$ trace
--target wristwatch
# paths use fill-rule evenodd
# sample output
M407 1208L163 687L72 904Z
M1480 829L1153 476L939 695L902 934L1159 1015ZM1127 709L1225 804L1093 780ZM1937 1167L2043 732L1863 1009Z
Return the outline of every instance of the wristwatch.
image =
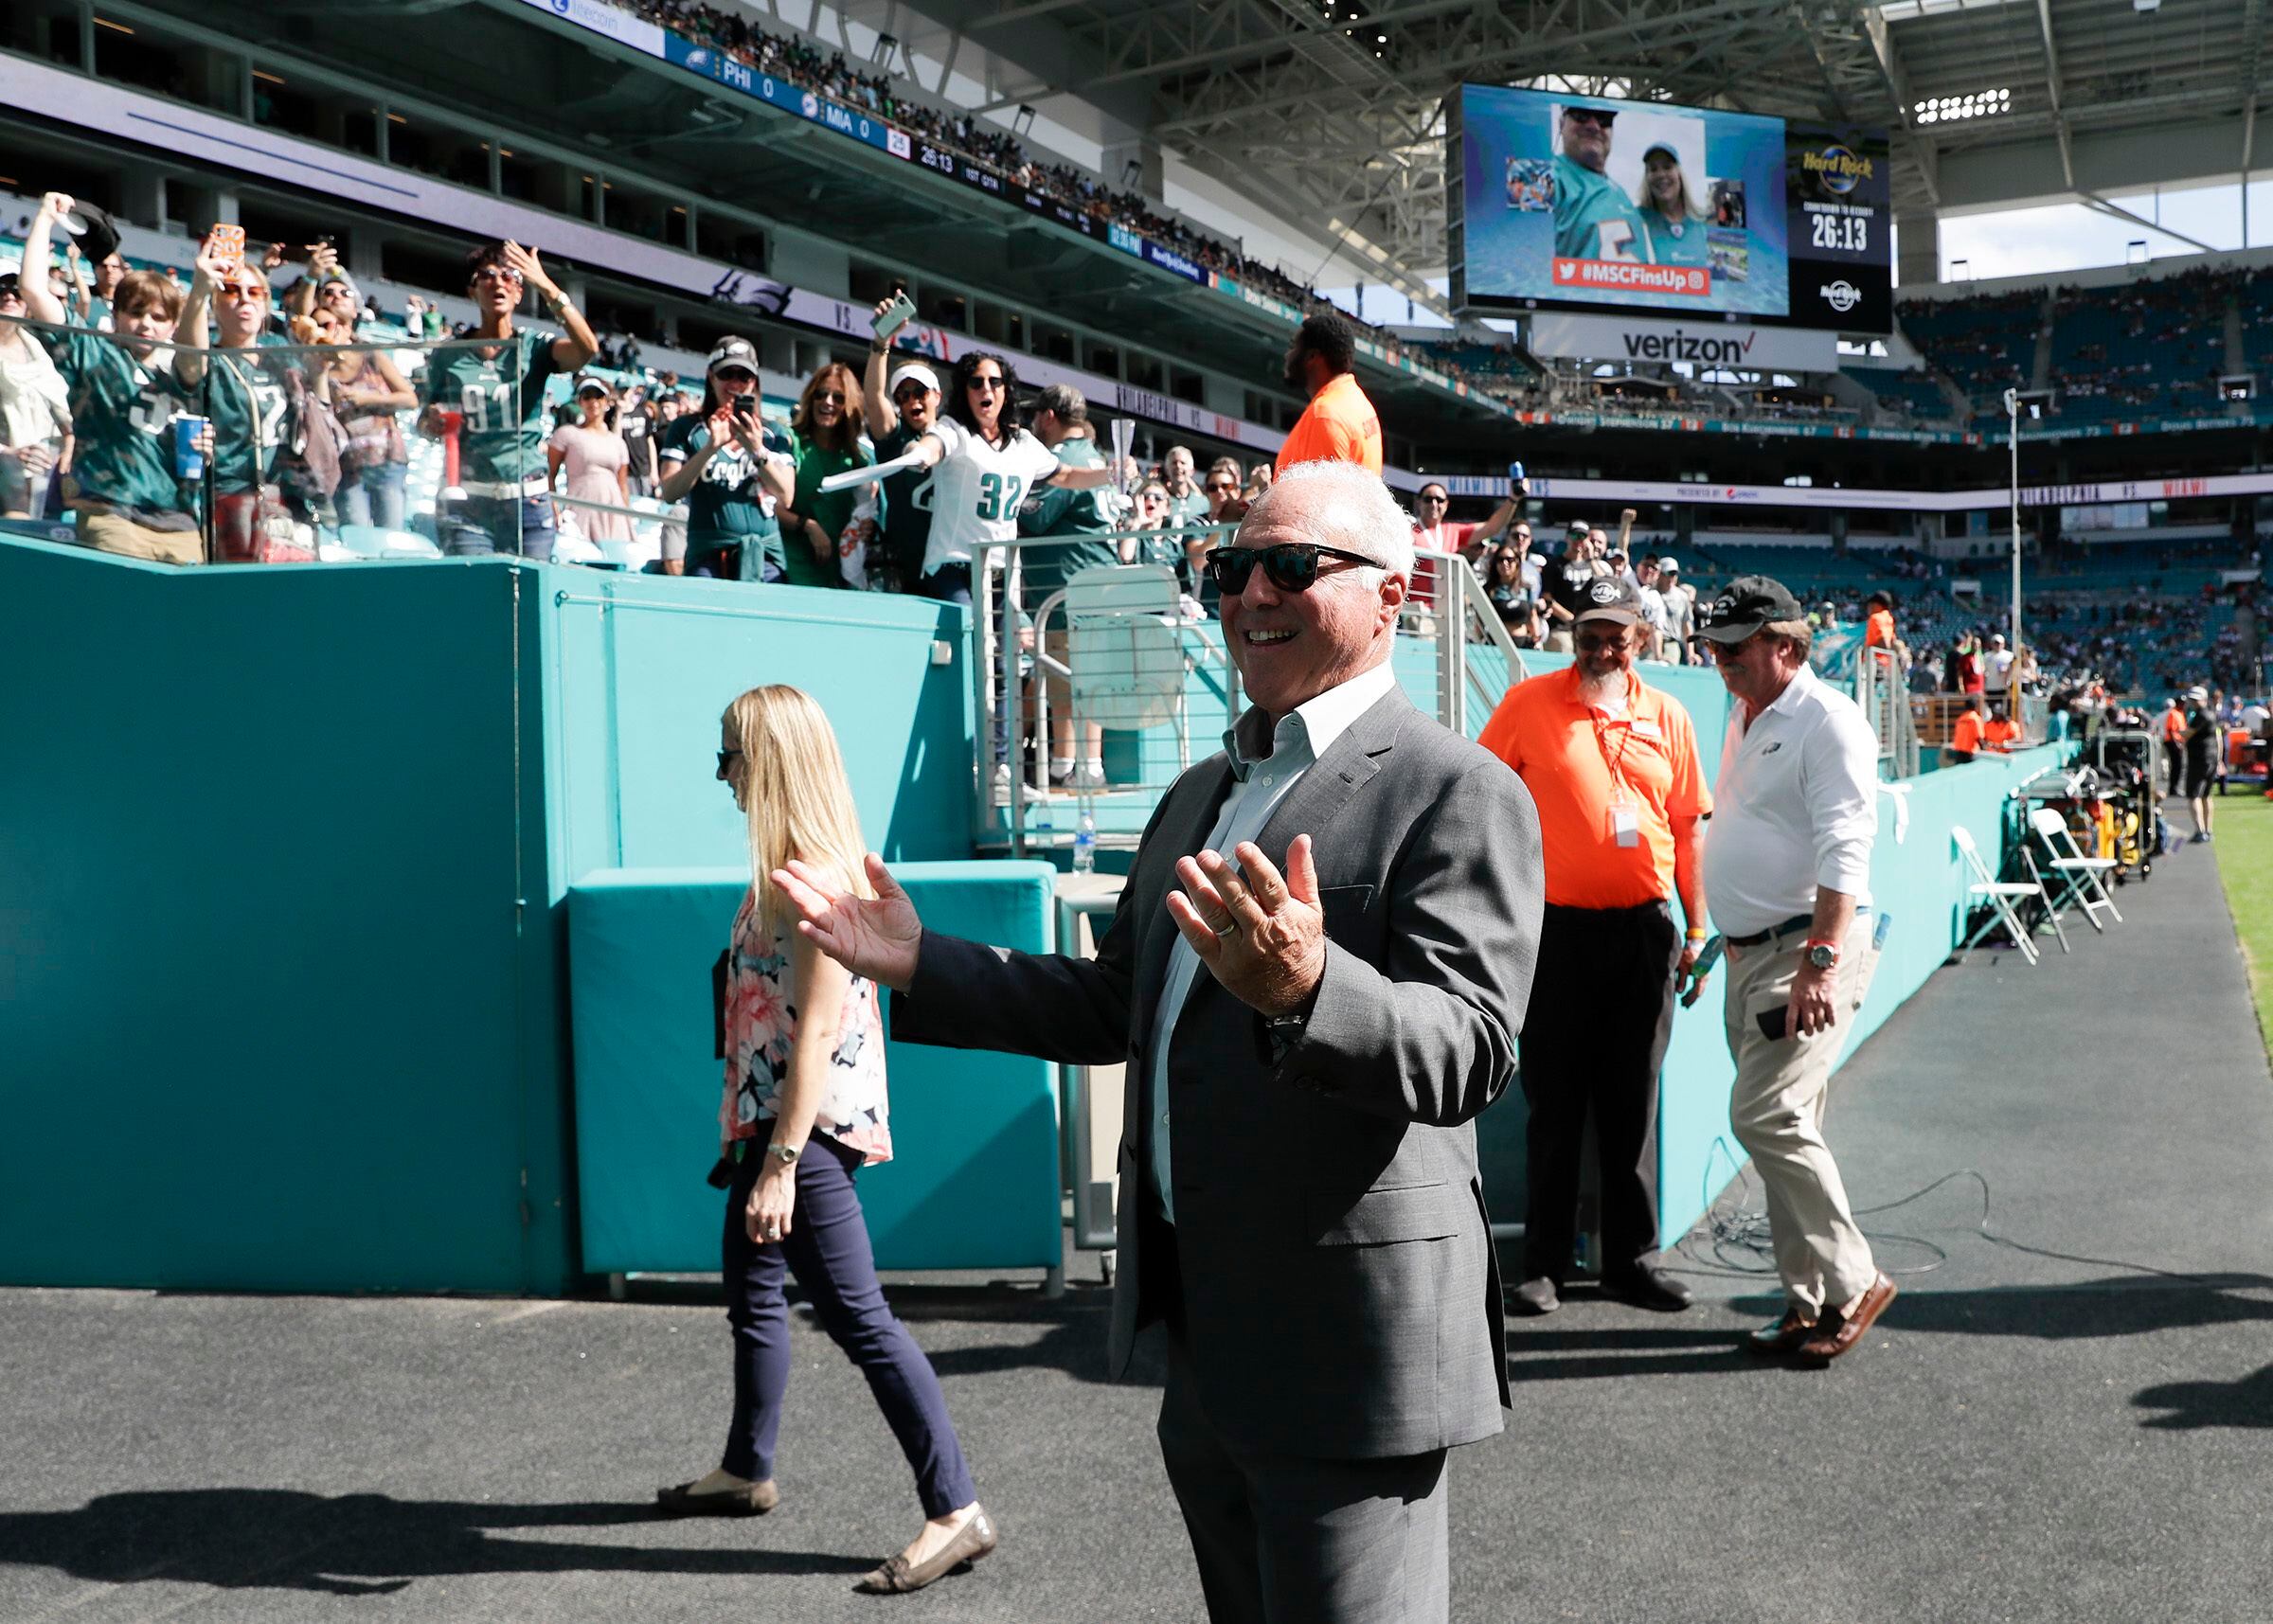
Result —
M766 1153L783 1165L795 1165L800 1154L800 1149L777 1142L769 1142L765 1148Z
M1805 948L1806 962L1811 968L1819 972L1828 972L1835 969L1838 963L1839 950L1836 944L1819 941L1809 941Z

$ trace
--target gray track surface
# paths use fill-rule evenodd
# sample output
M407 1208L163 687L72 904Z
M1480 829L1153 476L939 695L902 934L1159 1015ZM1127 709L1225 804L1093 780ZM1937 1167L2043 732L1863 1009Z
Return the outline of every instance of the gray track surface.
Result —
M1978 1189L1964 1179L1865 1223L1946 1249L1946 1264L1915 1275L1866 1348L1823 1373L1763 1367L1731 1350L1734 1334L1776 1309L1758 1280L1698 1271L1699 1307L1658 1317L1574 1293L1559 1316L1512 1324L1515 1407L1507 1435L1454 1457L1455 1617L1466 1620L2248 1620L2273 1617L2273 1098L2212 857L2191 848L2119 896L2128 921L2032 970L2010 953L1942 970L1839 1079L1830 1132L1859 1205L1890 1202L1962 1167L1987 1176L1998 1233L2074 1258L2022 1252L1981 1237ZM1104 1318L1094 1257L1063 1304L1044 1303L1030 1282L908 1280L893 1298L935 1360L1005 1546L979 1568L910 1599L854 1597L850 1581L916 1530L906 1471L857 1376L805 1318L782 1449L783 1508L762 1521L664 1523L643 1508L654 1486L696 1475L715 1460L726 1410L725 1334L713 1286L653 1290L638 1303L291 1299L60 1291L0 1292L0 1620L1183 1620L1201 1616L1196 1579L1154 1446L1154 1388L1100 1382ZM1887 1238L1881 1262L1904 1270L1933 1260L1922 1243Z

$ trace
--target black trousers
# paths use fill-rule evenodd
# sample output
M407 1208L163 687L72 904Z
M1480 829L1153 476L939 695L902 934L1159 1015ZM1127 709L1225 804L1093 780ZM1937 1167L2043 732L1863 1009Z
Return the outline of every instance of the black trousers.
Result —
M1584 1131L1589 1111L1594 1118L1601 1168L1603 1271L1612 1275L1657 1260L1656 1116L1660 1070L1672 1024L1673 976L1683 943L1667 902L1617 910L1546 906L1530 1004L1519 1043L1520 1080L1530 1112L1527 1133L1528 1188L1525 1276L1565 1280L1571 1271Z

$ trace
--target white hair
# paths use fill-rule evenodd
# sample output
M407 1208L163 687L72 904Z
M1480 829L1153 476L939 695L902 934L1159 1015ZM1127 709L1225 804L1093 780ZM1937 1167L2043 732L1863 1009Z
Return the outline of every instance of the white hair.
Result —
M1383 572L1411 579L1415 568L1412 518L1399 505L1387 485L1354 462L1316 461L1298 464L1281 472L1249 508L1248 521L1270 515L1278 507L1298 502L1305 509L1304 523L1317 544L1332 546L1373 560Z

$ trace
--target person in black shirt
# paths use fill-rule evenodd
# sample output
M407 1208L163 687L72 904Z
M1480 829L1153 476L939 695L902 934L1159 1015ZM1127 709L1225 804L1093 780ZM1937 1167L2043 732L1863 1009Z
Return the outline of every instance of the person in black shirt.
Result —
M1538 601L1527 587L1523 579L1524 552L1509 544L1494 551L1485 586L1487 597L1516 647L1526 649L1537 647L1541 632L1541 615Z
M879 464L896 459L939 421L941 399L938 376L931 366L911 356L895 356L891 343L905 324L872 340L863 380L863 412ZM917 493L932 477L928 468L892 473L882 481L883 508L881 526L887 587L895 591L914 591L921 577L930 531L931 512L917 505ZM875 307L879 319L892 301L886 299Z
M1590 531L1584 523L1574 522L1567 531L1562 553L1543 571L1542 606L1547 618L1547 634L1542 647L1548 651L1572 652L1572 626L1585 600L1584 596L1598 575L1589 550Z
M2198 686L2188 690L2184 717L2185 793L2195 828L2191 841L2199 844L2210 840L2212 821L2211 793L2223 749L2224 728L2207 691Z

